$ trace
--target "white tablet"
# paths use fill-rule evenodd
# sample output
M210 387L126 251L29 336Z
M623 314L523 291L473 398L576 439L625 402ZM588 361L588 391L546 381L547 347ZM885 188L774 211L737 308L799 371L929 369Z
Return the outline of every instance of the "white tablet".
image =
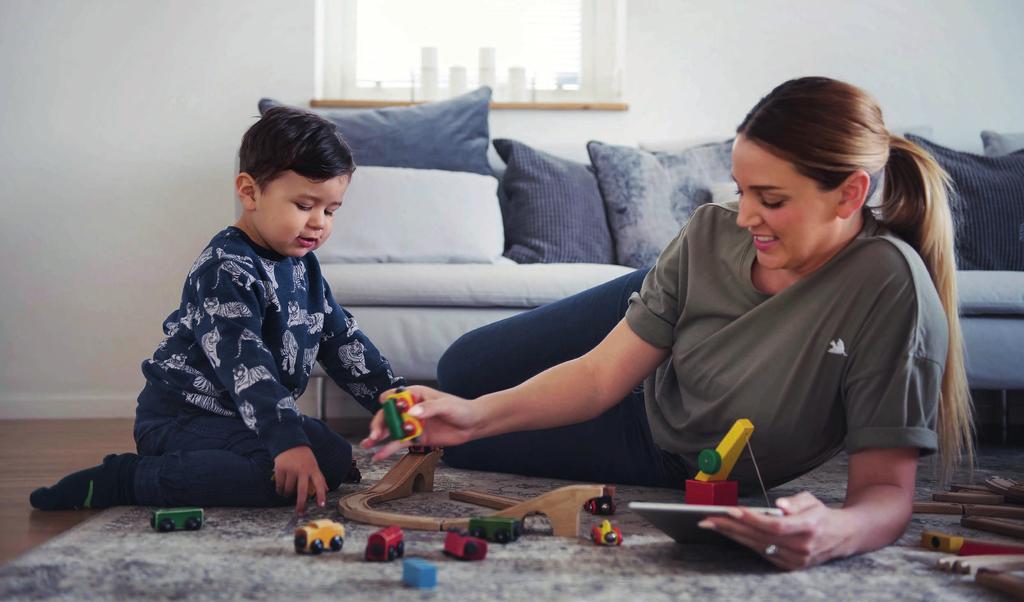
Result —
M698 543L712 541L724 537L719 533L696 526L704 517L726 515L732 507L724 506L647 502L630 502L627 507L646 519L656 527L680 543ZM746 509L774 516L784 516L782 509L765 507L744 507Z

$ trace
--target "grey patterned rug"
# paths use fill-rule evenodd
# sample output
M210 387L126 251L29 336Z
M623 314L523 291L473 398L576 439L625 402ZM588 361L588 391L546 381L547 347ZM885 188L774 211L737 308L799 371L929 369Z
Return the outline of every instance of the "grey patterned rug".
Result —
M423 557L438 566L438 587L430 592L403 587L401 563L368 563L361 560L367 536L378 528L345 520L347 533L344 550L315 557L295 555L291 537L297 523L290 508L266 509L207 508L207 524L198 532L155 533L149 526L147 507L112 508L0 568L0 600L119 600L142 599L231 600L579 600L745 600L795 598L803 600L926 600L1003 599L965 577L937 571L934 564L939 555L916 547L925 528L965 534L955 517L918 514L898 544L883 550L804 571L783 573L742 549L725 545L679 545L626 509L627 501L681 501L675 491L619 486L614 522L622 528L625 543L616 549L594 546L584 536L599 519L584 512L579 539L556 538L545 533L547 523L539 517L527 521L527 533L517 542L504 546L492 544L485 561L468 563L443 556L443 534L406 530L406 556ZM435 492L387 504L387 508L413 514L469 516L480 508L448 500L447 490L470 489L523 498L546 492L567 482L451 469L443 465L436 472ZM846 465L842 455L815 472L771 492L773 498L807 489L827 502L842 502ZM983 452L976 480L995 474L1024 480L1024 450L1000 449ZM335 507L340 496L366 487L384 475L391 463L369 466L362 455L363 483L343 486L331 495L327 509L314 509L307 518L339 518ZM927 465L920 470L919 495L923 500L933 489ZM993 539L998 537L973 531L973 535ZM764 505L752 497L746 503Z

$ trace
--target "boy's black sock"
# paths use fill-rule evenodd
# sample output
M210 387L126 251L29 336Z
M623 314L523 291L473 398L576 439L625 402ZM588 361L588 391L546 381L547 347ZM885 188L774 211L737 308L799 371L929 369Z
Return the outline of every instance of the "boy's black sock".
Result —
M134 485L134 476L139 457L135 454L112 454L105 457L101 465L70 474L51 487L38 488L30 494L30 502L33 507L43 510L70 510L88 508L105 508L118 505L131 505L135 504Z

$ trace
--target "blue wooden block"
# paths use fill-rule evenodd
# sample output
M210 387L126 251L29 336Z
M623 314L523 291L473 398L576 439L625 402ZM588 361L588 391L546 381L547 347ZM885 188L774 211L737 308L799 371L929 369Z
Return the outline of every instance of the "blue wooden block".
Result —
M403 581L410 586L424 589L436 587L437 582L437 573L435 565L421 558L406 558L403 562Z

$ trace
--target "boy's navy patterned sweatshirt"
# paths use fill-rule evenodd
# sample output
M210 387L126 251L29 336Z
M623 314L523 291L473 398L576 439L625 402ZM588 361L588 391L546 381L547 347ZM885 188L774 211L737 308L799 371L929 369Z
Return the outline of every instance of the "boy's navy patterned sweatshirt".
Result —
M301 426L302 417L295 401L305 390L315 361L319 361L329 375L367 409L376 412L378 393L405 382L392 374L389 363L359 329L353 316L336 303L312 251L302 258L285 257L255 244L239 228L229 227L217 234L193 264L185 283L180 306L164 323L166 338L141 368L149 384L138 399L141 406L174 410L187 403L213 414L238 417L251 429L256 431L273 458L291 447L310 444Z

